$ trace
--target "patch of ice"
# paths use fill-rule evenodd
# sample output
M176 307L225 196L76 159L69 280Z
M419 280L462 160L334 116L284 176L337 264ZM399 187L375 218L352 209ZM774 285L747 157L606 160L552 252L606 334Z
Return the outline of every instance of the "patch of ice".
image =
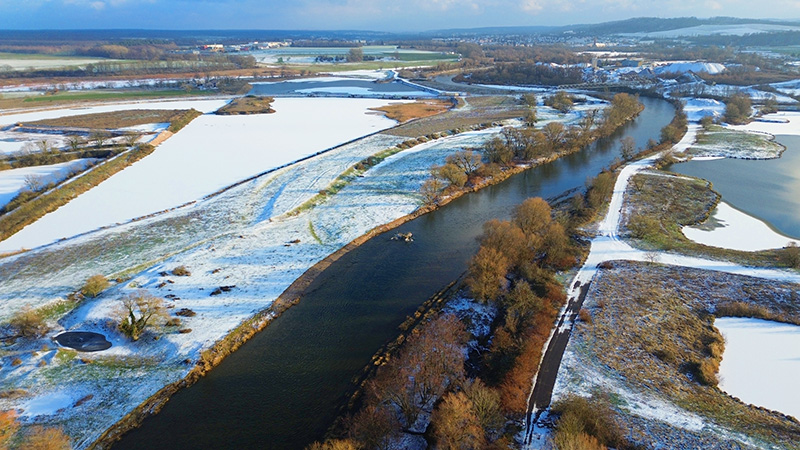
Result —
M765 133L773 135L800 135L800 112L794 111L785 111L763 116L761 120L757 120L745 125L732 125L728 127L732 129Z
M715 223L711 229L704 225L683 227L682 232L691 240L703 244L723 248L747 251L755 251L785 247L791 242L800 244L797 240L792 239L775 231L762 221L738 210L724 202L720 202L711 215L711 221Z
M796 389L797 380L800 379L800 326L749 318L717 318L715 324L725 338L726 343L722 361L720 365L720 388L726 392L739 398L745 402L773 409L800 419L800 390Z
M22 415L32 417L43 415L51 415L56 414L59 410L70 407L75 400L71 394L65 391L49 393L45 395L38 396L28 401L22 405L23 412Z

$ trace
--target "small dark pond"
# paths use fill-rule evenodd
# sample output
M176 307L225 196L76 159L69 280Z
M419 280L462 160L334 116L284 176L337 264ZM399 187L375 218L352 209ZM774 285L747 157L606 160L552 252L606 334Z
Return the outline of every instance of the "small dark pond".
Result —
M95 332L77 331L70 331L62 333L54 338L61 346L72 348L79 351L86 352L93 352L105 350L113 346L104 335Z

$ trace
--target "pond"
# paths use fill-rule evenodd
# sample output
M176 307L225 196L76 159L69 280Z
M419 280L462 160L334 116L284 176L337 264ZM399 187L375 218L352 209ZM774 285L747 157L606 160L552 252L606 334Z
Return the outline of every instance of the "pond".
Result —
M715 324L726 340L725 349L720 367L720 388L729 394L739 398L744 402L776 410L800 419L800 392L797 388L797 381L800 377L800 326L750 318L717 318Z
M407 98L437 97L436 93L398 81L386 82L378 82L366 80L338 78L325 78L318 80L309 80L290 82L260 83L253 83L249 94L253 95L274 96L313 96L344 95L389 98L399 97Z
M784 136L776 136L776 141L787 147L781 158L768 160L755 160L721 159L706 161L692 161L673 165L668 169L673 172L702 178L712 182L714 190L720 193L725 201L736 208L764 221L781 233L793 238L800 238L800 136Z

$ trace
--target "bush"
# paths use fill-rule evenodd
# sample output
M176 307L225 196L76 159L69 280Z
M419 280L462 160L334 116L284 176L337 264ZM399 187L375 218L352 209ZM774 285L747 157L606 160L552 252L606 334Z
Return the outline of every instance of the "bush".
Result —
M191 276L191 272L183 265L177 267L172 270L172 274L176 276Z
M46 324L42 313L26 306L15 314L12 318L10 322L11 327L15 329L19 336L26 338L38 338L46 334L49 328Z
M106 277L100 274L94 275L89 278L81 289L81 292L84 296L93 298L100 294L104 290L110 286L110 284Z

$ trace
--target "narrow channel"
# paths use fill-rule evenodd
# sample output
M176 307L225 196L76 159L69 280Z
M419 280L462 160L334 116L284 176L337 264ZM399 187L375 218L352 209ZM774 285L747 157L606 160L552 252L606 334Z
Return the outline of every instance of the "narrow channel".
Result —
M650 139L657 139L661 128L671 121L674 111L672 105L662 100L641 98L646 108L638 118L612 137L597 142L578 153L512 177L500 184L466 196L383 235L377 236L338 260L315 280L299 302L193 386L178 392L158 414L145 420L141 428L127 433L114 449L212 449L300 449L321 437L334 419L336 409L350 386L350 381L369 361L375 351L398 334L398 327L418 306L465 270L468 260L478 247L476 239L481 232L483 223L492 218L507 219L513 206L532 196L551 198L581 186L619 156L619 140L625 136L632 136L640 148ZM397 231L412 231L415 241L409 244L388 240Z

